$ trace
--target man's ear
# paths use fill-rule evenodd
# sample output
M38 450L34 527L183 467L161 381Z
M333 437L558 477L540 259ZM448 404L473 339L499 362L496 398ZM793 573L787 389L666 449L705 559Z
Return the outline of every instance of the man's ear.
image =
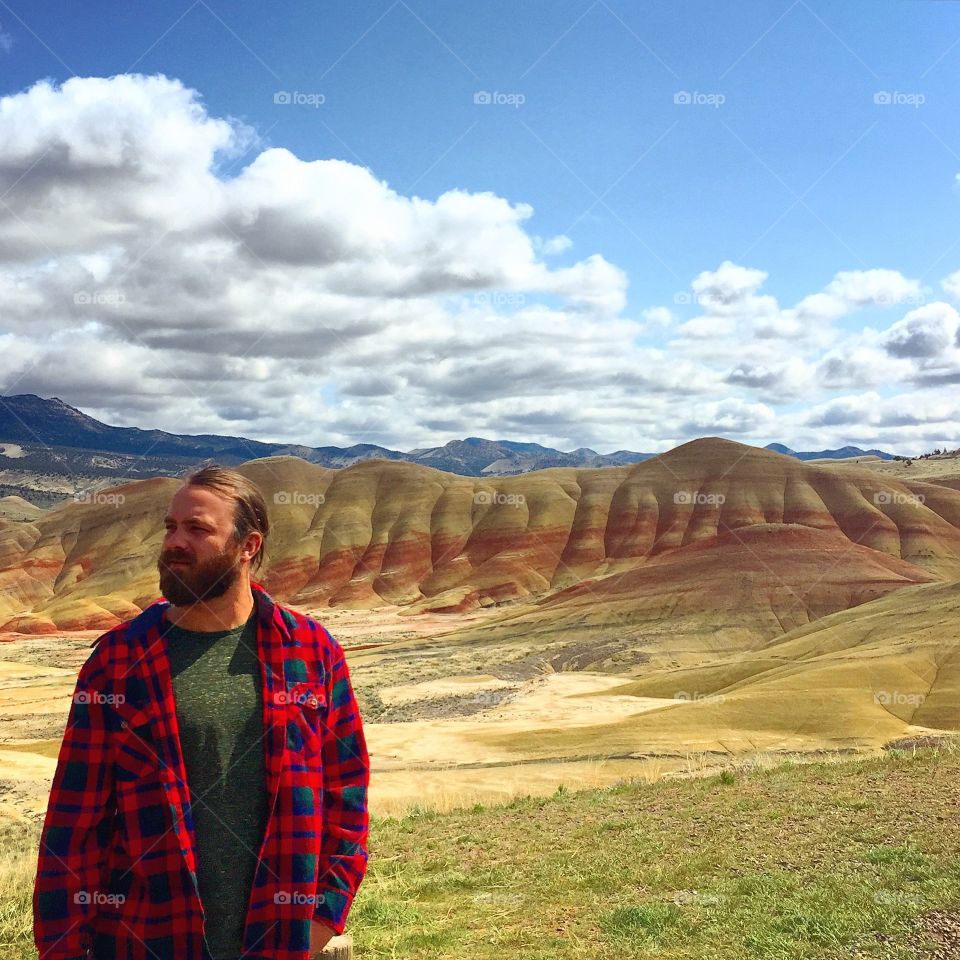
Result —
M264 541L261 533L252 530L247 536L242 549L242 556L244 560L252 561Z

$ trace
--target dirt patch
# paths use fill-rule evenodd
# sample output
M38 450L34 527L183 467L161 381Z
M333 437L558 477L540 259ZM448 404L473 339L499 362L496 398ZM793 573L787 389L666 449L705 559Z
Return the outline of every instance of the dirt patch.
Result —
M922 940L923 956L933 960L956 960L960 955L960 910L934 910L922 916L919 920Z
M63 668L77 671L90 655L92 642L101 634L95 631L81 633L76 633L68 635L56 634L34 637L12 634L0 634L0 660L10 661L25 664Z
M490 668L489 672L500 679L525 680L546 673L569 671L601 671L622 672L650 662L650 655L637 648L639 642L635 640L618 637L614 639L594 639L569 643L533 652L517 660Z
M484 689L472 694L440 696L422 700L395 704L384 704L374 689L355 687L363 718L368 722L391 723L424 720L457 718L470 716L511 701L520 694L517 688Z
M53 713L48 712L42 713L35 713L13 716L0 715L0 745L6 745L14 741L46 741L62 739L66 727L67 717L66 711Z

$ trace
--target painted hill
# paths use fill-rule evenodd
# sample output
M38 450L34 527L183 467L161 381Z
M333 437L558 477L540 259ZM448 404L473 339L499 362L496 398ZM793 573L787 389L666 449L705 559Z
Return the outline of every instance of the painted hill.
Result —
M547 630L571 621L580 640L611 632L610 608L632 632L686 617L697 645L724 621L739 630L739 643L752 643L912 583L960 578L960 492L929 484L887 480L865 470L839 471L719 438L704 438L637 465L595 469L553 468L513 477L468 478L409 463L373 460L335 471L291 457L269 457L241 466L266 492L274 527L262 580L278 597L309 609L395 605L416 612L461 611L509 602L536 607L516 615L534 619L502 627L528 629L541 617ZM160 478L118 486L22 520L0 519L0 629L30 632L105 628L131 615L158 595L155 568L164 509L178 481Z

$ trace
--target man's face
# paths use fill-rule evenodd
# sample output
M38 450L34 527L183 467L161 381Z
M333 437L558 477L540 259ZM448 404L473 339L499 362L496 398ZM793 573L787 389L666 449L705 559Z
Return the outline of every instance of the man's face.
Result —
M171 604L180 607L214 599L227 592L241 573L243 562L240 558L243 545L234 541L234 504L213 491L198 487L184 486L173 496L165 521L165 534L158 562L161 591Z

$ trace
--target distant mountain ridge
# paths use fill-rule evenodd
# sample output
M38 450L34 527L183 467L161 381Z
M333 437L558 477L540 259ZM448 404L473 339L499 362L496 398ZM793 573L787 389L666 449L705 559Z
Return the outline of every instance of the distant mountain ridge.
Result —
M853 457L873 455L885 460L895 459L895 455L878 449L864 450L855 446L848 446L831 450L811 451L799 452L779 443L770 443L763 448L802 460L825 459L844 459Z
M605 456L585 447L568 453L535 443L470 437L463 440L453 440L440 447L420 448L405 453L372 444L357 444L347 448L262 442L240 437L212 435L179 435L164 431L107 425L56 398L45 399L32 394L0 396L0 442L21 443L28 455L17 462L19 469L37 469L45 447L139 458L137 463L117 462L114 474L142 478L168 474L203 459L215 458L229 466L269 456L296 456L318 465L337 469L371 459L406 461L465 476L491 476L512 475L550 467L601 467L643 462L657 454L622 450ZM72 473L82 472L82 464L71 464ZM109 464L91 463L91 467L110 468Z
M17 494L45 507L75 492L115 482L176 475L202 461L212 459L230 466L270 456L295 456L322 467L343 468L373 459L408 462L467 477L511 476L554 467L597 468L638 464L662 454L620 450L605 455L585 446L568 452L529 442L468 437L436 447L416 448L405 452L363 442L347 447L270 443L239 437L206 434L186 436L165 431L107 425L55 397L47 399L31 394L0 396L0 496ZM765 449L803 460L873 455L893 460L891 453L848 446L835 451L797 452L782 444L772 442ZM18 444L23 450L15 457L6 454L2 444Z

